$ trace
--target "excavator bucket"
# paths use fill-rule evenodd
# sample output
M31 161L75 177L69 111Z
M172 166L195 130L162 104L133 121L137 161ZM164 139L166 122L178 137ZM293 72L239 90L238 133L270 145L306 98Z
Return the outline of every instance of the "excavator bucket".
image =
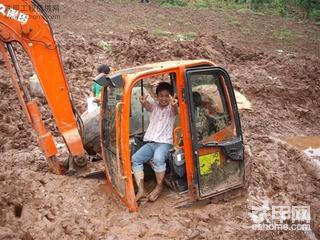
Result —
M89 111L85 111L81 116L81 117L83 124L83 130L82 135L84 147L87 152L89 155L93 155L100 154L101 152L100 136L99 119L99 115L100 111L99 108L94 108L93 110Z

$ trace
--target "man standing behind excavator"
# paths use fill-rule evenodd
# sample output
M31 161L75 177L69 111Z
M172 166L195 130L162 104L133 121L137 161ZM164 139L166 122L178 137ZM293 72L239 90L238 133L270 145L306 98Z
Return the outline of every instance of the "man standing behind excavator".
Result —
M100 102L101 88L101 86L94 81L94 83L92 89L92 95L97 103L98 103L99 106ZM109 74L110 72L110 68L107 64L103 64L101 65L97 68L98 74Z

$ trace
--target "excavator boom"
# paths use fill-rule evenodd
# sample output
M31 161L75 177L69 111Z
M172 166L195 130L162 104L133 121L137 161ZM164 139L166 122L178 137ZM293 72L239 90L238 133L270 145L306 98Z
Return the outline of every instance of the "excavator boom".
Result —
M37 132L40 146L49 161L51 168L61 174L60 167L54 167L54 160L57 150L51 133L46 131L37 105L30 97L27 90L23 85L23 78L13 50L12 43L16 42L21 45L31 60L34 70L38 77L47 101L59 130L62 135L70 154L75 157L82 157L85 153L78 127L76 115L70 98L68 85L60 56L58 47L56 42L46 14L39 3L34 0L0 0L0 51L11 76L13 83L18 94L20 103L33 127ZM14 69L18 78L14 75ZM10 56L11 62L9 60Z

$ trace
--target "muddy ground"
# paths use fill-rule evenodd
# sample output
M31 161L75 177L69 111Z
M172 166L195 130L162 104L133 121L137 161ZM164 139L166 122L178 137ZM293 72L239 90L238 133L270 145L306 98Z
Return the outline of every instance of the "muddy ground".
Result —
M167 189L156 203L148 203L140 208L139 213L129 213L104 186L102 180L88 180L50 174L45 160L37 145L37 141L19 106L17 98L3 65L0 62L0 239L213 239L315 239L320 236L320 187L319 176L310 163L309 158L297 149L282 140L291 136L320 135L320 104L319 100L320 78L319 28L313 23L247 13L235 13L220 9L206 10L161 8L155 4L119 3L92 0L88 1L59 1L59 11L51 14L60 17L53 19L56 38L60 44L63 63L77 107L81 113L85 110L86 98L90 93L91 77L95 75L95 67L106 62L117 68L134 66L150 62L166 60L205 58L228 70L235 88L244 94L252 102L253 110L241 112L241 121L245 138L248 173L246 187L237 198L180 209L174 207L178 196ZM252 221L249 214L253 206L260 205L266 199L270 205L296 205L311 206L312 232L294 231L256 231L251 229ZM299 38L281 40L270 37L272 31L278 27L291 29ZM38 99L43 104L42 111L49 128L54 131L57 141L61 142L44 100ZM190 41L175 40L175 35L197 32ZM19 55L26 76L32 74L20 50ZM169 31L175 34L165 37L159 36L161 31ZM238 29L234 21L242 22L247 30ZM111 47L101 47L101 41L109 43ZM53 4L47 0L44 4Z

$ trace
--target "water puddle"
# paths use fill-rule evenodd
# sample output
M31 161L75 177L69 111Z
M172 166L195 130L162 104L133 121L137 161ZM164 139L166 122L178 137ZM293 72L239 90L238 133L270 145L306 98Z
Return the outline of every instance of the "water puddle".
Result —
M294 137L288 138L285 140L290 144L296 147L306 154L311 159L308 161L302 161L302 165L303 165L305 170L311 175L315 177L316 179L320 180L320 136L308 136L310 137L302 136L300 137L298 136Z
M294 136L296 137L292 137L285 139L286 142L294 146L303 151L309 149L309 148L314 149L320 149L320 136Z
M294 137L288 138L287 137L286 142L296 147L307 155L313 159L317 160L317 165L319 165L320 167L320 136L298 136Z

